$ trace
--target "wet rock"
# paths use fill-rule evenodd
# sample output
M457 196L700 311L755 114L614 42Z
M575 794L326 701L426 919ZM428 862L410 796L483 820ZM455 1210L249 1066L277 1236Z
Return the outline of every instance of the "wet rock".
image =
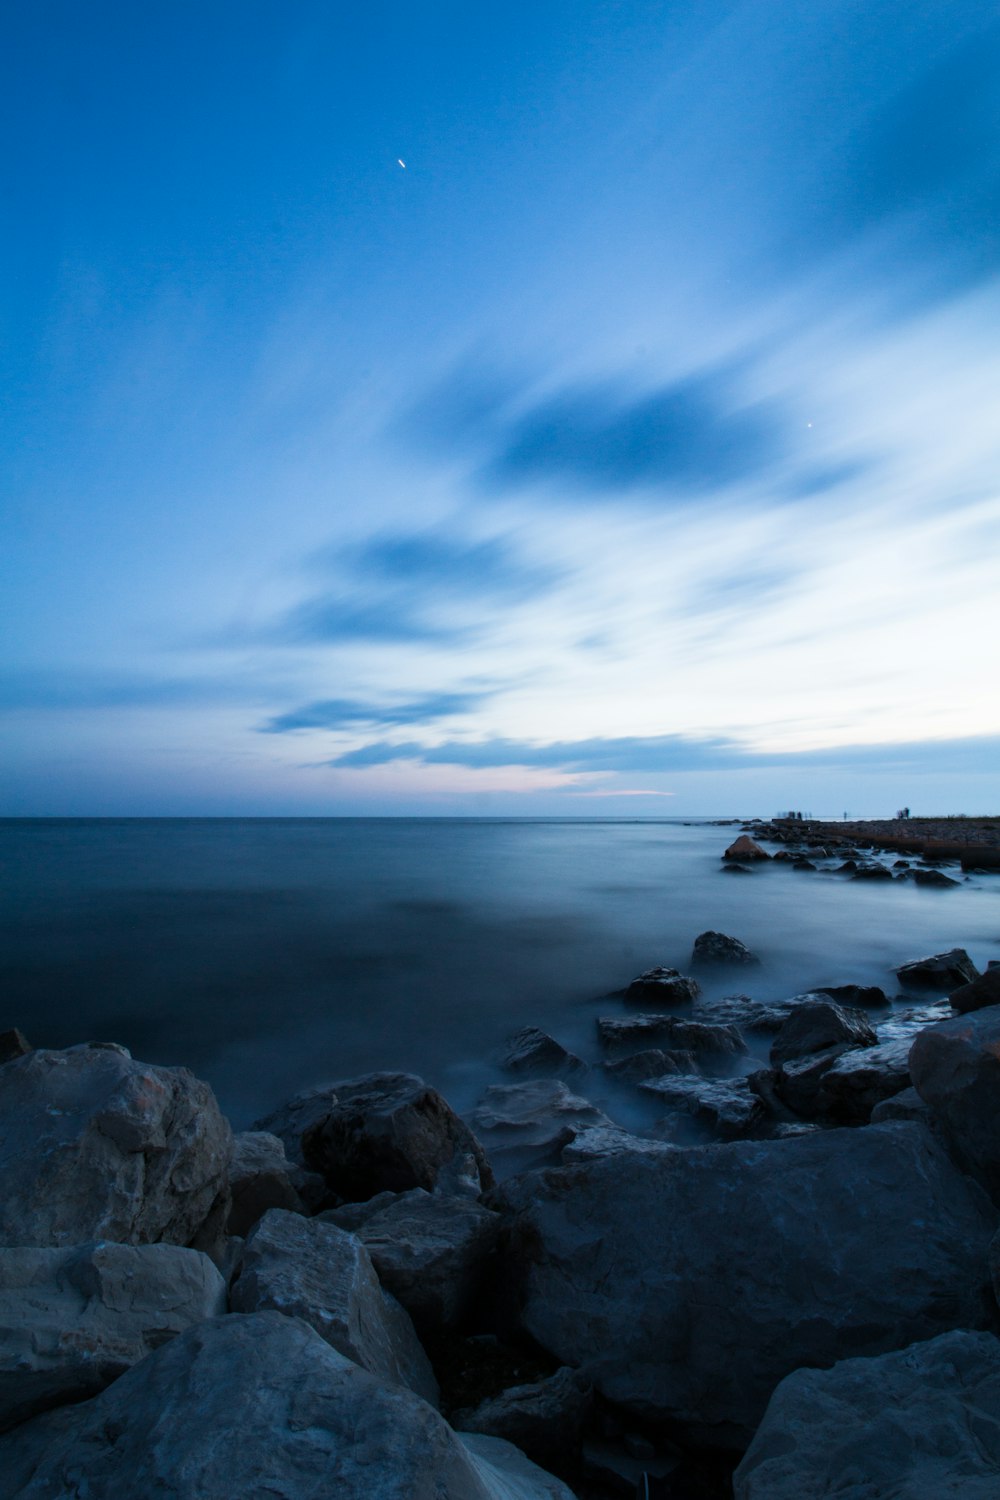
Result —
M293 1174L303 1175L302 1169L294 1167L287 1159L283 1143L278 1137L266 1132L245 1132L234 1135L230 1182L232 1202L227 1228L229 1235L244 1236L271 1207L301 1213L305 1211L305 1206L293 1181Z
M940 994L946 994L978 978L979 972L964 949L956 948L942 953L910 961L897 968L895 972L901 984L908 989L930 990Z
M1000 1113L1000 1008L989 1007L928 1027L918 1034L909 1053L909 1067L914 1087L934 1113L958 1159L984 1183L991 1194L1000 1201L1000 1134L996 1128Z
M252 1315L232 1315L197 1325L134 1367L93 1401L34 1419L0 1440L0 1471L5 1473L6 1500L84 1494L88 1500L111 1500L155 1494L159 1500L216 1500L273 1495L286 1500L308 1500L334 1487L338 1500L371 1500L375 1495L410 1500L574 1500L564 1484L534 1466L510 1444L477 1435L462 1440L427 1402L400 1386L381 1382L329 1346L311 1327L273 1311Z
M746 1045L737 1027L730 1025L715 1025L663 1015L637 1015L623 1018L613 1017L599 1018L596 1024L601 1045L610 1052L619 1054L630 1049L643 1049L643 1044L663 1043L663 1050L692 1053L700 1060L735 1056L746 1052Z
M501 1064L505 1069L515 1072L544 1073L549 1076L582 1074L587 1071L587 1064L577 1056L571 1053L546 1033L535 1027L526 1027L515 1033L507 1039L505 1054Z
M748 874L752 872L750 867L739 863L732 862L724 864L720 867L720 873L739 874Z
M417 1189L379 1201L375 1211L351 1227L370 1256L381 1283L403 1305L422 1334L435 1334L444 1328L457 1327L475 1305L491 1273L500 1230L500 1215L467 1198L445 1196ZM338 1223L341 1211L335 1209L323 1215L324 1221Z
M997 1216L975 1185L957 1173L939 1144L917 1124L886 1124L859 1131L819 1131L787 1139L618 1155L573 1167L534 1173L505 1184L500 1193L524 1241L523 1259L514 1262L524 1329L557 1359L585 1369L605 1397L641 1417L682 1423L690 1439L739 1445L750 1441L776 1383L801 1365L827 1365L849 1354L878 1354L958 1326L983 1327L992 1317L985 1259Z
M622 1081L638 1084L652 1078L660 1078L668 1075L699 1072L694 1052L672 1052L650 1048L618 1059L607 1060L602 1064L606 1072Z
M890 869L878 863L862 863L857 866L851 876L852 881L890 881L894 878Z
M766 861L771 857L748 834L741 834L725 851L723 859L728 861L732 860L741 861Z
M805 858L800 858L793 861L791 867L794 870L802 872L815 872L818 866L810 860Z
M815 1001L821 997L813 992L776 1001L759 1002L744 994L736 994L709 1001L700 1001L693 1011L693 1018L702 1023L730 1025L746 1030L764 1032L776 1032L801 1004Z
M492 1184L492 1173L479 1142L438 1092L412 1074L375 1073L335 1083L329 1092L329 1111L306 1128L300 1142L305 1166L319 1173L332 1191L347 1201L360 1201L382 1191L402 1192L415 1187L474 1196Z
M615 1124L602 1127L596 1126L585 1129L563 1148L560 1158L561 1164L568 1165L595 1160L624 1153L649 1153L662 1155L666 1151L674 1149L672 1143L662 1137L662 1127L655 1127L655 1135L638 1136Z
M538 1079L520 1084L488 1087L483 1100L468 1118L497 1170L508 1173L558 1160L560 1150L580 1131L591 1126L611 1124L602 1111L581 1096L572 1093L563 1082L553 1079Z
M228 1171L233 1137L210 1088L183 1068L154 1067L133 1060L124 1048L86 1044L61 1051L38 1049L4 1064L0 1089L0 1244L59 1247L103 1239L136 1244L164 1241L185 1245L203 1236L214 1244L228 1215Z
M657 967L644 973L630 983L624 995L625 1004L648 1005L655 1007L668 1007L691 1002L701 993L700 987L694 979L681 975L676 969Z
M740 940L714 931L709 930L700 934L695 940L692 953L692 967L699 968L722 966L758 966L760 961Z
M864 1047L874 1046L878 1039L864 1011L843 1006L833 1001L817 1000L799 1004L778 1031L770 1048L770 1061L776 1065L833 1048Z
M274 1208L268 1211L247 1239L240 1267L229 1296L233 1312L254 1313L270 1310L306 1321L330 1346L375 1376L408 1387L433 1404L437 1401L437 1382L408 1315L384 1292L365 1248L356 1237L332 1225Z
M452 1416L452 1425L460 1432L476 1432L502 1438L514 1444L542 1467L558 1471L573 1467L571 1461L580 1446L593 1403L592 1387L584 1375L568 1367L563 1367L542 1381L512 1387L475 1408L457 1410Z
M910 1082L908 1067L909 1045L907 1039L897 1039L869 1047L842 1051L836 1048L792 1060L779 1066L772 1074L774 1091L784 1104L805 1119L844 1125L867 1124L875 1105L908 1087Z
M735 1140L752 1134L763 1122L766 1112L761 1098L752 1092L744 1078L717 1080L666 1077L642 1084L643 1091L652 1094L669 1106L684 1111L713 1130L724 1140Z
M995 1005L1000 1005L1000 967L990 965L985 972L952 992L949 998L952 1009L960 1014Z
M941 888L958 887L960 882L946 875L942 871L933 869L915 869L909 873L916 885Z
M888 1006L890 1002L883 989L878 986L867 986L855 984L842 984L842 985L819 987L815 993L825 996L845 1005L862 1007L866 1009L879 1009Z
M0 1033L0 1065L30 1052L33 1048L19 1028L13 1028Z
M924 1500L949 1495L968 1500L993 1500L1000 1491L1000 1342L992 1334L955 1331L880 1357L844 1359L828 1370L800 1369L789 1375L776 1389L757 1434L734 1476L734 1500L793 1500L838 1494L894 1500Z
M156 1348L191 1325L226 1312L226 1285L211 1261L199 1251L163 1244L137 1246L101 1242L60 1249L18 1248L0 1249L0 1432L42 1411L93 1396Z

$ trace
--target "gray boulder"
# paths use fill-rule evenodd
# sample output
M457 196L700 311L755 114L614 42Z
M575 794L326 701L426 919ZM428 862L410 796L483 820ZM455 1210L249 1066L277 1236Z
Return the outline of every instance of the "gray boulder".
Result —
M197 1325L134 1367L93 1401L36 1418L0 1440L0 1470L5 1476L5 1500L28 1500L86 1494L87 1500L115 1500L156 1494L159 1500L233 1500L233 1496L309 1500L332 1494L343 1500L574 1500L566 1487L500 1439L457 1436L433 1408L404 1387L381 1382L328 1345L313 1329L296 1319L266 1312L247 1316L232 1315Z
M910 1083L908 1063L910 1047L908 1038L899 1038L873 1046L842 1051L837 1048L791 1060L773 1072L773 1087L778 1098L802 1118L844 1125L867 1124L876 1105L906 1089Z
M299 1167L305 1166L302 1152L302 1139L304 1134L322 1122L337 1105L337 1096L334 1084L327 1084L302 1091L255 1122L251 1131L272 1134L283 1143L288 1160Z
M949 997L952 1008L959 1013L965 1013L990 1006L1000 1005L1000 967L991 966L976 978L953 991Z
M695 940L692 953L692 967L701 968L724 966L759 966L760 960L739 939L714 931L710 930L700 934Z
M643 1091L654 1095L667 1106L685 1112L714 1131L722 1140L734 1140L753 1134L766 1119L766 1111L761 1097L751 1091L745 1078L710 1080L701 1078L665 1077L642 1084Z
M932 991L942 994L947 994L979 977L979 972L966 951L960 947L908 962L896 968L895 972L901 984L906 988Z
M799 1005L782 1025L770 1047L770 1060L775 1066L794 1059L834 1048L842 1051L849 1047L872 1047L878 1039L864 1012L858 1009L845 1007L833 1001L816 1001Z
M582 1130L596 1125L607 1126L611 1123L606 1115L582 1096L572 1093L563 1082L555 1079L536 1079L516 1085L496 1085L488 1088L482 1101L470 1116L470 1122L495 1168L505 1174L556 1161L562 1148Z
M717 1025L665 1015L639 1015L626 1017L601 1017L596 1022L599 1040L602 1046L613 1054L632 1052L657 1044L669 1051L691 1053L700 1061L737 1056L748 1051L737 1026L727 1024Z
M801 1369L789 1375L776 1389L756 1436L734 1476L734 1500L802 1500L806 1497L843 1495L860 1500L930 1500L951 1496L965 1500L994 1500L1000 1492L1000 1342L992 1334L955 1331L880 1357L846 1359L827 1370Z
M593 1403L592 1387L584 1375L568 1367L563 1367L545 1380L513 1387L471 1409L460 1409L453 1414L452 1423L461 1433L476 1432L502 1438L514 1444L537 1463L548 1469L566 1469L580 1447Z
M437 1381L407 1313L383 1291L366 1249L357 1238L336 1226L277 1209L268 1210L246 1241L239 1270L230 1290L230 1306L234 1312L253 1313L271 1310L306 1321L329 1345L375 1376L410 1388L434 1405L438 1397Z
M228 1171L233 1137L210 1088L183 1068L153 1067L134 1060L123 1047L87 1044L60 1051L34 1050L5 1064L0 1072L0 1245L69 1246L100 1239L139 1244L161 1241L213 1247L228 1215Z
M571 1053L553 1038L536 1027L525 1027L508 1038L501 1066L510 1071L524 1073L544 1073L549 1076L566 1076L587 1072L587 1064L577 1056Z
M677 970L660 966L646 971L631 982L625 992L624 999L626 1004L639 1006L668 1007L689 1003L697 998L701 991L700 987L694 979L681 975Z
M492 1184L491 1170L479 1142L437 1091L410 1074L376 1073L335 1083L328 1095L329 1110L304 1129L300 1143L305 1166L321 1174L330 1189L346 1201L360 1201L382 1191L403 1192L415 1187L474 1196Z
M1000 1007L989 1007L931 1026L918 1033L909 1054L909 1069L915 1089L931 1108L958 1159L984 1183L992 1196L1000 1198Z
M514 1261L524 1329L558 1360L585 1369L604 1396L643 1418L678 1421L700 1442L747 1444L778 1381L801 1365L827 1366L848 1354L879 1354L954 1327L986 1327L996 1315L987 1283L987 1250L997 1215L977 1186L956 1172L941 1146L918 1124L884 1124L861 1131L820 1131L785 1139L616 1155L570 1168L533 1173L505 1184L499 1193L523 1238L523 1259Z
M491 1272L501 1225L500 1215L467 1198L449 1197L416 1189L401 1195L374 1200L375 1211L352 1227L368 1253L382 1284L406 1309L420 1332L431 1333L459 1325L476 1302ZM322 1216L326 1222L339 1222L339 1210L331 1210Z
M64 1249L0 1248L0 1432L48 1408L93 1396L146 1355L193 1324L226 1312L226 1283L207 1256L198 1251L167 1244L135 1246L103 1242Z
M227 1225L228 1235L244 1236L269 1208L280 1208L292 1212L305 1213L305 1206L295 1183L308 1175L288 1161L283 1142L275 1135L265 1132L245 1132L234 1135L230 1180L232 1204Z

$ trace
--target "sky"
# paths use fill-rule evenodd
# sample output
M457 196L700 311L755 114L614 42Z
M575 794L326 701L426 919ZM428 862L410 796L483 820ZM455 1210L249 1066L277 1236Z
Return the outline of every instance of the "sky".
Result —
M0 50L0 501L1 505L0 813L4 815L448 815L606 817L770 814L789 807L837 817L1000 812L1000 20L979 0L823 0L763 7L758 0L514 0L494 5L190 0L35 4L5 9Z

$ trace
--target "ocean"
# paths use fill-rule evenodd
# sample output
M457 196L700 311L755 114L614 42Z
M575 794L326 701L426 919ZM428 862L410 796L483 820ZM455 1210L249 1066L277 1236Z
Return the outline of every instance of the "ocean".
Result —
M511 1081L498 1067L504 1037L522 1026L538 1025L590 1062L598 1061L594 1018L620 1011L620 1001L606 998L643 970L662 963L687 972L693 939L707 928L737 936L763 959L761 969L702 982L708 999L739 989L768 1000L839 982L878 984L895 995L894 966L927 953L963 945L980 967L1000 956L1000 876L972 876L957 889L937 890L902 882L852 883L843 876L770 865L746 877L721 874L721 853L739 830L709 821L608 821L455 819L28 819L0 821L2 1028L18 1025L35 1045L60 1047L84 1040L117 1040L146 1062L186 1065L211 1083L237 1130L303 1087L378 1069L418 1072L466 1112L489 1083ZM645 1108L595 1070L579 1087L622 1123L633 1124ZM740 1067L754 1067L766 1056L766 1038Z

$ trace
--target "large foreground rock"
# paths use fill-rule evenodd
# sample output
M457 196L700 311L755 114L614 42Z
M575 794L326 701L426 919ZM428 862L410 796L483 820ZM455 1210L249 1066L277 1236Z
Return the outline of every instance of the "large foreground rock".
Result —
M977 978L961 986L950 995L950 1003L955 1012L962 1013L1000 1004L1000 966L991 966Z
M1000 1007L987 1007L919 1031L908 1056L913 1086L933 1111L958 1158L982 1180L994 1198L1000 1201Z
M321 1174L331 1190L347 1201L363 1200L383 1191L402 1192L415 1187L474 1195L493 1184L492 1173L480 1144L442 1096L418 1077L407 1074L375 1073L333 1084L328 1094L328 1110L305 1128L301 1138L302 1157L307 1167Z
M801 1369L788 1376L775 1391L757 1435L734 1476L734 1500L809 1500L824 1496L877 1500L995 1500L1000 1493L1000 1343L992 1334L955 1331L874 1359L848 1359L827 1370Z
M996 1313L988 1287L987 1252L997 1215L976 1185L956 1172L944 1151L919 1124L886 1124L859 1131L824 1131L780 1140L617 1155L576 1167L534 1173L506 1184L501 1192L524 1237L519 1282L524 1328L560 1361L585 1368L604 1395L642 1417L676 1419L702 1440L743 1445L750 1439L777 1382L800 1365L826 1366L849 1354L879 1354L954 1327L983 1328Z
M184 1245L210 1242L228 1214L228 1172L233 1137L210 1088L185 1069L150 1066L132 1059L124 1047L86 1044L60 1051L34 1050L0 1068L0 1244L59 1247L101 1239L130 1243L166 1241Z
M106 1242L63 1249L9 1248L0 1250L0 1432L51 1406L92 1397L146 1355L193 1324L226 1312L226 1283L207 1256L198 1251L165 1244L134 1246Z
M438 1394L436 1380L407 1313L384 1292L366 1250L356 1237L331 1224L308 1219L275 1208L266 1213L248 1239L230 1296L234 1312L254 1313L269 1309L303 1319L332 1347L374 1375L408 1387L435 1405Z
M518 1450L496 1439L457 1436L428 1404L400 1386L382 1383L330 1347L308 1325L272 1311L254 1315L231 1315L198 1325L143 1361L91 1402L37 1418L0 1440L0 1462L5 1500L39 1500L76 1496L90 1500L133 1500L155 1495L160 1500L321 1500L523 1500L574 1500L564 1484L531 1465Z

